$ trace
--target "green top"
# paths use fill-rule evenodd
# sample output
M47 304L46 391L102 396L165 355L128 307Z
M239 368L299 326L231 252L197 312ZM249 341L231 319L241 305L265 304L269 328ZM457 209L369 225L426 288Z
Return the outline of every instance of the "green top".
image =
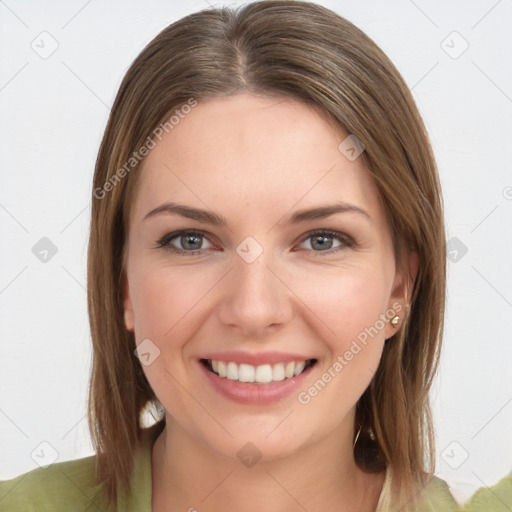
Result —
M106 503L103 483L98 483L95 477L95 455L86 458L53 464L45 468L38 468L7 481L0 481L0 512L102 512L106 510ZM512 508L512 473L491 489L480 489L463 508L457 505L444 481L435 476L421 494L422 512L446 512L450 511L473 512L510 512ZM130 490L121 494L119 500L119 512L151 512L151 494L152 490L151 471L151 463L152 447L159 431L157 424L143 431L142 441L135 454L135 470ZM390 473L388 470L376 512L386 512L390 511L387 501L389 497Z
M0 512L103 512L107 509L103 483L98 483L95 474L95 455L71 461L54 463L45 468L38 468L7 481L0 481ZM142 442L135 452L134 473L130 492L120 493L118 510L124 512L151 512L151 461L152 447L158 432L158 424L143 430Z
M460 510L463 512L512 512L512 470L507 476L502 479L495 485L491 487L480 488L467 503Z

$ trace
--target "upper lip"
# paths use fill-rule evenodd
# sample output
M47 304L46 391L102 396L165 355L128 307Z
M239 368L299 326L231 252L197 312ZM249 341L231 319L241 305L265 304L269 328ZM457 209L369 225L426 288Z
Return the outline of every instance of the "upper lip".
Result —
M205 354L200 357L200 359L204 359L227 362L234 362L237 364L249 364L255 366L267 364L284 363L295 361L306 361L314 358L298 354L272 351L268 352L253 353L241 351L228 351L226 352L222 352Z

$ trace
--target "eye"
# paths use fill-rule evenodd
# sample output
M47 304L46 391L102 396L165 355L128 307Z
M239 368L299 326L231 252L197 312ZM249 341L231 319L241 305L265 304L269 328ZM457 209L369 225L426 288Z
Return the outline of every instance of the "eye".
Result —
M327 230L316 230L316 231L309 233L306 239L301 243L306 245L305 249L314 251L315 252L325 252L331 254L344 249L347 247L352 247L354 244L353 240L347 235L338 232Z
M202 232L195 230L184 230L172 233L166 235L157 242L157 248L161 248L163 247L173 252L190 255L201 253L203 250L212 248L213 246L208 240ZM203 247L203 241L207 241L210 245L206 247Z
M214 248L213 244L209 241L205 234L200 231L191 229L187 230L183 230L167 234L158 241L155 248L164 248L172 252L179 254L193 255L200 254L205 250ZM318 253L332 254L354 245L353 239L347 235L339 232L327 230L316 230L307 234L307 237L302 241L301 245L305 245L304 249ZM205 248L203 245L205 241L209 244Z

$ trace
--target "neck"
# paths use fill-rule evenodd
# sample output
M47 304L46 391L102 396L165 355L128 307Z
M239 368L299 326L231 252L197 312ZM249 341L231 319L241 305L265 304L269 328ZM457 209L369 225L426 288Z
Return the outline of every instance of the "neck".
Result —
M263 457L253 465L243 463L237 458L229 458L216 452L192 437L167 415L165 428L154 444L152 456L152 508L153 512L174 511L204 512L233 509L242 512L253 512L264 510L275 512L290 512L300 510L318 510L343 512L357 510L363 512L375 511L382 486L384 475L370 475L361 471L354 461L352 445L352 433L350 429L343 435L338 431L333 432L331 439L324 439L320 442L311 444L284 458L267 460Z

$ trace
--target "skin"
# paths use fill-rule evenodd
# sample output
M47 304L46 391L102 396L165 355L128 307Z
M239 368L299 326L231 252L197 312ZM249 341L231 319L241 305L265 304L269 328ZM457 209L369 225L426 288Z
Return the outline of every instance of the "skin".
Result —
M127 269L124 292L127 329L134 330L137 344L148 338L160 349L160 355L143 371L166 411L166 428L156 441L152 452L153 510L180 510L297 511L301 506L310 511L375 510L385 474L370 475L357 468L353 456L355 406L378 367L384 342L400 328L389 323L306 405L300 403L295 392L274 405L242 405L225 398L206 382L196 360L207 352L234 350L261 352L272 350L297 353L318 360L301 391L306 390L348 349L359 334L397 303L404 307L405 278L396 270L390 230L374 182L360 157L351 162L337 148L347 135L310 107L294 100L243 95L203 100L163 138L144 160L137 194L130 211ZM370 218L355 212L338 213L329 217L281 227L275 223L295 210L343 201L365 210ZM172 214L160 214L142 220L149 211L168 201L213 211L226 218L228 226L215 226ZM165 248L155 248L162 236L183 229L199 229L205 237L199 240L200 254L176 254ZM235 250L247 236L253 237L264 250L254 262L248 264ZM352 245L331 237L326 250L319 249L311 230L328 229L351 237ZM248 441L255 445L263 457L252 468L242 465L236 454ZM177 236L170 245L194 253L181 238ZM411 253L408 272L415 278L418 258Z

